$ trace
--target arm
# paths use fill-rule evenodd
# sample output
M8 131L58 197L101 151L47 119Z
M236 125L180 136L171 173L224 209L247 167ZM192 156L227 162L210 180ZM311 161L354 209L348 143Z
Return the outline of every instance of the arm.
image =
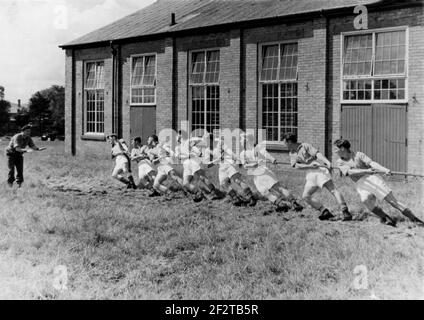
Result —
M265 159L265 160L269 161L274 164L278 163L277 162L275 158L266 150L265 145L258 145L258 153L264 157Z

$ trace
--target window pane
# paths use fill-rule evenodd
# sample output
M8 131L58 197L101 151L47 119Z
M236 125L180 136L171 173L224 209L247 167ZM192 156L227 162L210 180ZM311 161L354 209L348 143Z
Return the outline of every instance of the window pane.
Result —
M372 49L372 34L368 34L364 35L359 35L347 36L345 39L344 53L343 60L343 71L345 76L358 75L371 75Z
M262 59L261 80L264 81L270 81L277 80L277 76L279 59L278 53L279 51L279 47L278 45L275 45L271 46L264 46L262 50Z
M191 83L196 84L202 84L204 80L205 64L205 53L203 52L197 52L192 54L192 60L191 75L190 80L191 78Z
M282 51L280 69L280 75L279 73L280 80L297 80L297 63L298 59L297 54L297 44L286 44L282 46Z
M266 131L267 137L265 138L269 141L278 141L278 130L279 110L278 106L279 102L278 97L279 84L262 84L262 103L263 107L262 114L262 126Z
M280 122L281 126L280 131L280 141L282 141L285 134L288 133L296 133L298 124L297 121L297 114L298 110L297 99L297 83L289 83L285 84L281 84L281 89L280 112Z
M136 57L138 58L133 58L132 71L132 80L131 82L133 86L139 86L142 84L143 72L143 67L144 69L143 62L143 57Z
M210 51L208 52L207 53L207 60L206 71L205 82L208 83L218 83L219 81L220 67L220 56L219 51Z
M95 63L87 63L86 66L86 82L85 87L88 88L93 88L95 87L96 71L96 67Z
M405 70L405 48L406 42L405 35L405 31L395 31L391 32L377 33L376 36L376 64L375 75L399 74L403 74Z
M155 85L156 65L156 57L154 56L147 56L145 57L144 70L144 74L142 84L146 86L153 86Z

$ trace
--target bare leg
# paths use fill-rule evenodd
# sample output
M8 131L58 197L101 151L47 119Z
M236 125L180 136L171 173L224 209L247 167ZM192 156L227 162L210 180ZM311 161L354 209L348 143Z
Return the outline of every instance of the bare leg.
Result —
M163 184L164 180L165 182L168 176L163 174L158 174L160 175L157 175L155 180L154 183L154 189L159 192L165 194L168 192L168 188L164 185Z

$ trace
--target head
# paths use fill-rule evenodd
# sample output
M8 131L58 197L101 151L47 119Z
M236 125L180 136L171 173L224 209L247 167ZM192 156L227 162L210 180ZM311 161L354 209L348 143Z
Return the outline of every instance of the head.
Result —
M137 137L133 139L133 146L137 148L141 146L142 144L142 142L141 137Z
M157 145L159 142L158 137L156 135L152 135L150 136L149 136L147 141L148 145L153 147Z
M342 139L338 139L340 140L335 141L334 146L335 144L335 153L341 158L348 158L349 155L351 151L351 144L348 140Z
M24 135L25 136L30 136L31 134L31 130L32 126L31 125L27 125L22 128L22 132Z
M284 141L290 151L295 151L298 145L298 140L296 135L294 134L289 133L284 135Z
M118 138L116 134L112 134L108 136L107 137L107 138L111 145L113 146L115 145L117 140L118 140Z

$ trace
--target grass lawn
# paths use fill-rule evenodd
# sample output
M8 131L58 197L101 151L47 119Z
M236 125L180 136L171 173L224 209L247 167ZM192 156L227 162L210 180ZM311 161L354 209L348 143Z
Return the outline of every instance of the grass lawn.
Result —
M180 195L168 201L162 198L148 199L144 191L128 191L110 178L112 162L103 158L74 158L63 155L63 142L35 142L39 145L47 145L48 151L25 155L25 183L21 189L9 189L6 184L7 170L5 154L1 151L0 160L1 183L0 189L0 299L372 299L424 299L424 230L404 221L395 229L381 225L378 220L364 211L350 181L336 177L335 182L345 196L351 209L360 221L348 222L319 222L316 212L308 208L301 213L268 214L268 203L259 202L257 208L235 208L225 201L194 203ZM407 204L420 218L424 218L423 181L415 180L407 183L403 181L388 181L397 197ZM280 168L276 171L283 182L299 196L302 192L304 181L303 173ZM67 290L58 290L55 284L57 266L65 266L67 270ZM336 212L337 206L330 194L323 192L317 196ZM402 221L402 217L392 209L383 204L383 208ZM360 275L364 288L358 289L353 284ZM7 144L4 140L0 145L2 151Z

